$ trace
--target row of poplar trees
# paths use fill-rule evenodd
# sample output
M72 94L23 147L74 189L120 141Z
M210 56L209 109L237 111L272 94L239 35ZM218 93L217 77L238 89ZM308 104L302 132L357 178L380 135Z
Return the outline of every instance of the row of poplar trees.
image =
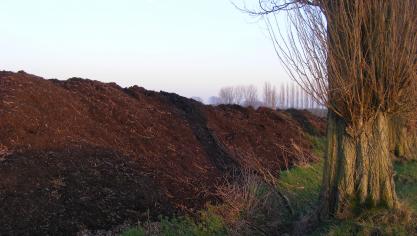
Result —
M256 108L260 106L267 107L274 109L287 109L291 108L298 109L321 109L325 108L322 106L299 86L295 83L281 83L279 87L277 87L269 82L264 82L260 96L258 93L258 89L254 85L242 86L244 85L222 87L219 92L217 97L213 98L210 102L212 104L235 104L243 106L251 106Z

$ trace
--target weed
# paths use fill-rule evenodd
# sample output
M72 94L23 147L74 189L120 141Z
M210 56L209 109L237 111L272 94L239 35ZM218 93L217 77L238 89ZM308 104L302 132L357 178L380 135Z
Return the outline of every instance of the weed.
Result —
M129 229L121 234L121 236L145 236L146 234L145 230L141 227L135 227L137 228L133 228Z
M128 230L122 233L122 236L141 236L150 235L173 236L181 235L182 236L221 236L226 235L226 230L225 225L223 219L208 208L207 210L201 211L198 220L195 220L189 216L175 217L170 218L166 217L161 217L159 222L154 223L150 223L144 224Z

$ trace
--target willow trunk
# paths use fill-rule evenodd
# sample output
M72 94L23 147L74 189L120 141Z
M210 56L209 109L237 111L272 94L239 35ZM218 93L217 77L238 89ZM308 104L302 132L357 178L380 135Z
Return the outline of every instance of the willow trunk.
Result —
M359 136L355 138L348 134L346 125L342 119L332 112L329 112L328 119L327 142L323 180L322 195L322 213L327 217L345 218L364 208L380 206L392 208L397 206L397 199L393 177L393 170L392 161L390 157L389 132L389 118L384 114L379 114L374 122L370 123Z
M407 120L403 118L395 117L390 120L390 142L391 146L390 149L395 157L401 160L408 160L417 159L417 137L414 129L407 124Z

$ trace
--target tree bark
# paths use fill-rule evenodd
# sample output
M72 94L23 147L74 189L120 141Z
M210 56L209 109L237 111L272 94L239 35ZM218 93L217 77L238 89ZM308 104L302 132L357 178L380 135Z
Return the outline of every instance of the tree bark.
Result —
M358 212L362 209L370 207L382 207L393 208L397 206L397 199L393 177L393 171L392 160L390 156L389 133L389 118L384 114L379 114L373 123L368 124L362 133L357 137L352 137L347 130L345 122L333 112L329 112L328 118L327 141L322 190L321 198L322 202L322 207L321 216L326 217L347 218Z
M417 137L415 133L416 129L407 128L407 120L397 117L395 117L390 120L390 150L393 155L394 156L399 159L409 161L407 160L417 159Z

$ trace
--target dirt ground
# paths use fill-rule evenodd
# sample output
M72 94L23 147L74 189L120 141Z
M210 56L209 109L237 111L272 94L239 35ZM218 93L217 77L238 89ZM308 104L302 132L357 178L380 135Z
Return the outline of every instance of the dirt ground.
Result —
M306 134L315 135L324 133L324 120L303 111L274 111L263 107L257 110L235 106L207 106L192 100L170 93L148 91L138 86L122 88L115 84L74 78L64 81L48 80L22 72L16 73L2 71L0 75L0 205L0 235L48 235L73 234L85 229L105 229L128 222L134 222L163 215L179 214L200 209L208 202L216 202L218 198L213 194L216 186L229 176L230 172L244 168L262 168L276 174L280 169L315 160L311 153L311 144Z

